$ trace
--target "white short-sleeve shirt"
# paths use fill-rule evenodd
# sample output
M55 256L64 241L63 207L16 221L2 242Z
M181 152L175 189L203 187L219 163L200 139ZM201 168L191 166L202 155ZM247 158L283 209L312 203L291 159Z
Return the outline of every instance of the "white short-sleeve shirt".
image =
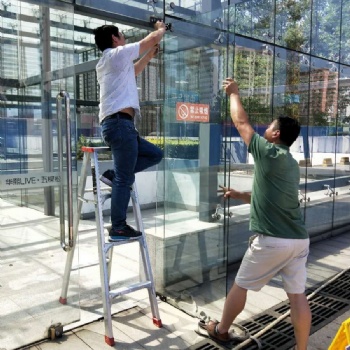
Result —
M136 43L128 44L114 48L110 48L103 51L103 54L96 66L97 80L100 86L99 122L102 122L104 118L125 108L132 107L135 111L135 116L140 116L140 111L139 100L133 61L139 57L140 43Z

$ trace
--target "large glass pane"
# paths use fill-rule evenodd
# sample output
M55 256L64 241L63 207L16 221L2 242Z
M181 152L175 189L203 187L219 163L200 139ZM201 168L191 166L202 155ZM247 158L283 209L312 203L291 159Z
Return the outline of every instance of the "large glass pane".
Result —
M237 34L241 34L253 38L262 40L268 42L274 42L275 24L274 18L275 8L274 0L252 0L250 1L240 1L231 9L235 8L235 19L232 23L234 26L234 30Z
M349 199L350 189L350 164L349 160L350 150L350 120L348 107L350 103L350 88L347 82L350 77L350 68L346 66L340 66L338 92L338 113L336 122L337 128L336 134L335 157L335 184L334 182L335 192L339 194L335 196L335 200L333 224L333 228L337 228L347 223L350 210L350 203Z
M314 0L312 3L312 34L311 39L312 45L311 50L311 54L332 60L338 61L339 59L340 42L341 10L341 6L342 2L337 0Z
M165 9L165 14L171 16L185 20L189 21L192 23L199 23L219 28L220 29L227 28L227 24L223 24L225 20L223 14L223 9L227 2L222 0L212 0L208 1L196 0L175 0L177 1L166 2Z
M306 52L310 52L310 39L311 17L311 0L276 0L276 28L275 43L281 46L291 49Z
M299 190L299 200L302 205L309 203L310 198L306 184L306 178L310 161L310 148L308 135L309 133L308 119L309 111L309 90L310 68L310 57L305 54L279 48L275 48L274 78L273 111L274 116L286 115L298 119L301 125L301 131L300 135L290 148L290 151L295 159L299 162L301 179Z
M1 87L0 122L1 143L0 150L0 226L2 267L1 280L0 333L1 345L7 349L13 349L47 337L49 328L55 324L66 325L80 318L79 300L78 271L71 272L70 287L66 296L69 301L69 305L63 305L58 301L61 294L62 278L67 253L61 248L59 216L65 223L66 213L59 211L59 207L67 208L67 194L61 197L60 193L67 193L67 169L71 168L76 181L75 151L69 156L65 147L59 153L58 142L70 139L75 144L75 130L74 103L71 104L71 123L72 135L68 135L65 129L58 135L58 122L56 112L56 97L62 89L74 99L74 32L73 7L66 3L42 2L38 1L34 4L23 1L11 1L3 5L1 21L2 30L0 50ZM76 193L73 194L72 202L76 204ZM71 159L71 167L67 165L67 159ZM58 166L60 157L62 166Z
M236 36L235 41L234 64L234 77L239 84L241 99L243 105L255 130L262 136L266 128L272 122L271 105L274 51L272 46L264 45L261 42ZM226 186L243 191L251 191L253 182L254 170L254 162L245 145L233 125L225 127L227 137L225 147L227 168L223 180ZM251 234L249 230L249 223L250 205L237 200L229 200L227 210L230 218L228 222L229 226L228 248L228 261L238 263L242 258L247 247L249 238ZM233 268L229 275L230 286L234 279L236 271Z
M118 22L134 24L141 21L142 25L148 24L152 29L151 16L159 18L163 18L164 10L164 5L163 1L151 0L114 0L110 1L92 0L76 0L76 5L84 7L84 13L90 13L92 18L101 17L114 22Z
M307 184L308 196L311 198L309 207L306 213L306 221L311 234L317 232L329 230L332 226L333 215L334 187L334 158L336 143L336 129L337 105L338 93L337 89L338 83L338 68L334 63L319 59L311 58L310 78L309 121L308 137L310 154L310 160L312 167L307 168Z
M170 298L175 305L196 316L202 311L218 317L226 294L226 243L227 237L223 229L223 215L220 220L214 215L221 199L217 197L218 179L222 178L221 165L223 121L221 111L222 104L224 100L220 90L223 78L232 74L232 56L227 55L226 44L233 41L224 33L218 33L216 29L191 23L173 22L175 31L166 35L164 50L164 91L165 95L163 116L164 128L164 205L164 230L159 238L164 248L164 260L163 267L157 262L158 289ZM194 309L195 304L200 307Z
M350 20L350 2L346 1L343 1L342 4L341 30L341 49L340 62L349 65L350 63L350 28L347 24Z

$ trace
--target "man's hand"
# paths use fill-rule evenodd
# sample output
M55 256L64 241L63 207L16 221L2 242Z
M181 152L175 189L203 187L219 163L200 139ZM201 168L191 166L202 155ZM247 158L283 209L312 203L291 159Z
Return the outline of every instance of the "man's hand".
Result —
M239 95L239 91L237 83L231 78L225 78L227 79L223 81L223 88L228 96L229 96L232 94Z
M233 189L219 185L220 189L219 188L218 193L223 193L223 195L225 199L230 198L241 200L246 203L250 203L251 199L251 193L249 192L243 192L237 191Z
M230 188L219 185L220 189L219 188L218 193L223 193L224 198L237 198L239 192L236 191Z
M222 84L223 88L228 96L230 101L230 112L231 118L240 135L247 146L249 146L251 139L255 133L254 130L250 124L248 116L244 109L240 99L238 86L234 79L230 78L226 78Z
M156 56L159 52L159 48L160 48L159 44L157 44L152 48L151 48L148 54L149 54L150 58L152 58Z
M154 25L155 30L164 29L164 31L166 30L166 26L164 22L162 21L157 21Z

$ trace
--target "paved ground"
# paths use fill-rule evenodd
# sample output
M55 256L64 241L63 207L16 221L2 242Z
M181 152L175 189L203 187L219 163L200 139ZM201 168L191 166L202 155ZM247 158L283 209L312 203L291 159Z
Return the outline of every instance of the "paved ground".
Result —
M164 302L159 301L159 307L164 328L158 329L152 324L150 311L147 296L142 297L138 296L138 305L114 315L113 320L113 329L116 343L113 348L120 349L158 349L162 350L169 349L185 349L203 340L194 332L198 319L190 316L186 313ZM312 244L309 262L309 287L322 279L326 279L339 273L345 268L349 268L350 246L350 232ZM112 348L104 342L104 322L99 320L65 331L63 337L54 341L46 341L28 348L32 349L43 349L77 350L94 349L99 350ZM308 350L327 350L343 322L350 317L350 311L347 307L342 314L316 332L311 335ZM240 320L248 319L252 314L256 304L266 304L266 296L276 296L281 290L275 285L279 282L275 281L258 293L249 293L247 307ZM343 350L342 348L334 347L330 350Z
M79 269L73 272L71 278L71 288L73 292L69 297L69 303L64 306L56 302L61 290L62 278L65 262L65 254L57 243L58 219L44 216L35 210L15 206L0 200L0 243L1 253L0 298L0 350L10 350L19 348L18 343L32 343L31 339L40 339L37 323L42 327L57 322L56 317L71 317L76 320L81 310L80 321L72 324L64 329L63 337L53 341L48 340L26 348L33 349L65 349L69 350L94 349L99 350L112 348L104 343L104 327L100 293L99 269L97 264L91 261L96 255L96 233L86 221L82 223L79 230ZM201 286L201 290L188 290L190 297L167 303L158 300L163 328L157 329L152 322L146 291L139 291L128 295L113 306L113 325L115 341L114 349L185 349L204 340L194 332L198 321L197 316L203 311L215 318L220 318L224 297L208 302L205 297L208 288L209 292L222 288L219 294L223 297L227 279L229 284L233 281L235 274L233 270L226 278ZM317 286L349 267L350 247L350 232L312 243L308 266L308 287ZM258 293L248 293L246 308L236 322L244 322L286 300L279 278L276 278ZM342 322L350 317L350 311L348 306L333 320L311 336L309 350L327 350ZM117 281L132 279L138 275L139 257L137 247L132 247L127 251L117 251L114 253L124 258L119 263ZM339 347L330 350L344 350ZM172 305L180 306L180 310Z

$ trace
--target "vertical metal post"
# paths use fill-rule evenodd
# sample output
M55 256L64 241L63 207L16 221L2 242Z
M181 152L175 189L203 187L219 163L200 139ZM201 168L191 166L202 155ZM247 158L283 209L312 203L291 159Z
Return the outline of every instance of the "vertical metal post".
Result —
M57 95L57 107L58 129L58 152L59 170L62 175L63 173L63 156L62 133L62 125L63 121L62 114L62 100L65 99L65 115L66 137L66 162L67 184L68 221L68 235L69 243L66 245L65 236L65 231L64 191L63 175L61 179L60 194L60 223L61 233L60 237L63 250L68 251L72 248L74 243L73 232L73 202L72 179L72 167L71 134L70 105L69 93L62 91Z
M38 13L39 18L40 32L41 66L41 95L42 117L42 150L43 170L46 172L52 172L54 169L54 160L52 155L54 151L54 142L52 122L52 115L51 96L52 92L50 79L48 79L48 74L51 70L51 50L50 27L50 9L48 6L42 5ZM43 189L44 193L44 211L45 215L55 216L55 202L54 187L50 186Z

